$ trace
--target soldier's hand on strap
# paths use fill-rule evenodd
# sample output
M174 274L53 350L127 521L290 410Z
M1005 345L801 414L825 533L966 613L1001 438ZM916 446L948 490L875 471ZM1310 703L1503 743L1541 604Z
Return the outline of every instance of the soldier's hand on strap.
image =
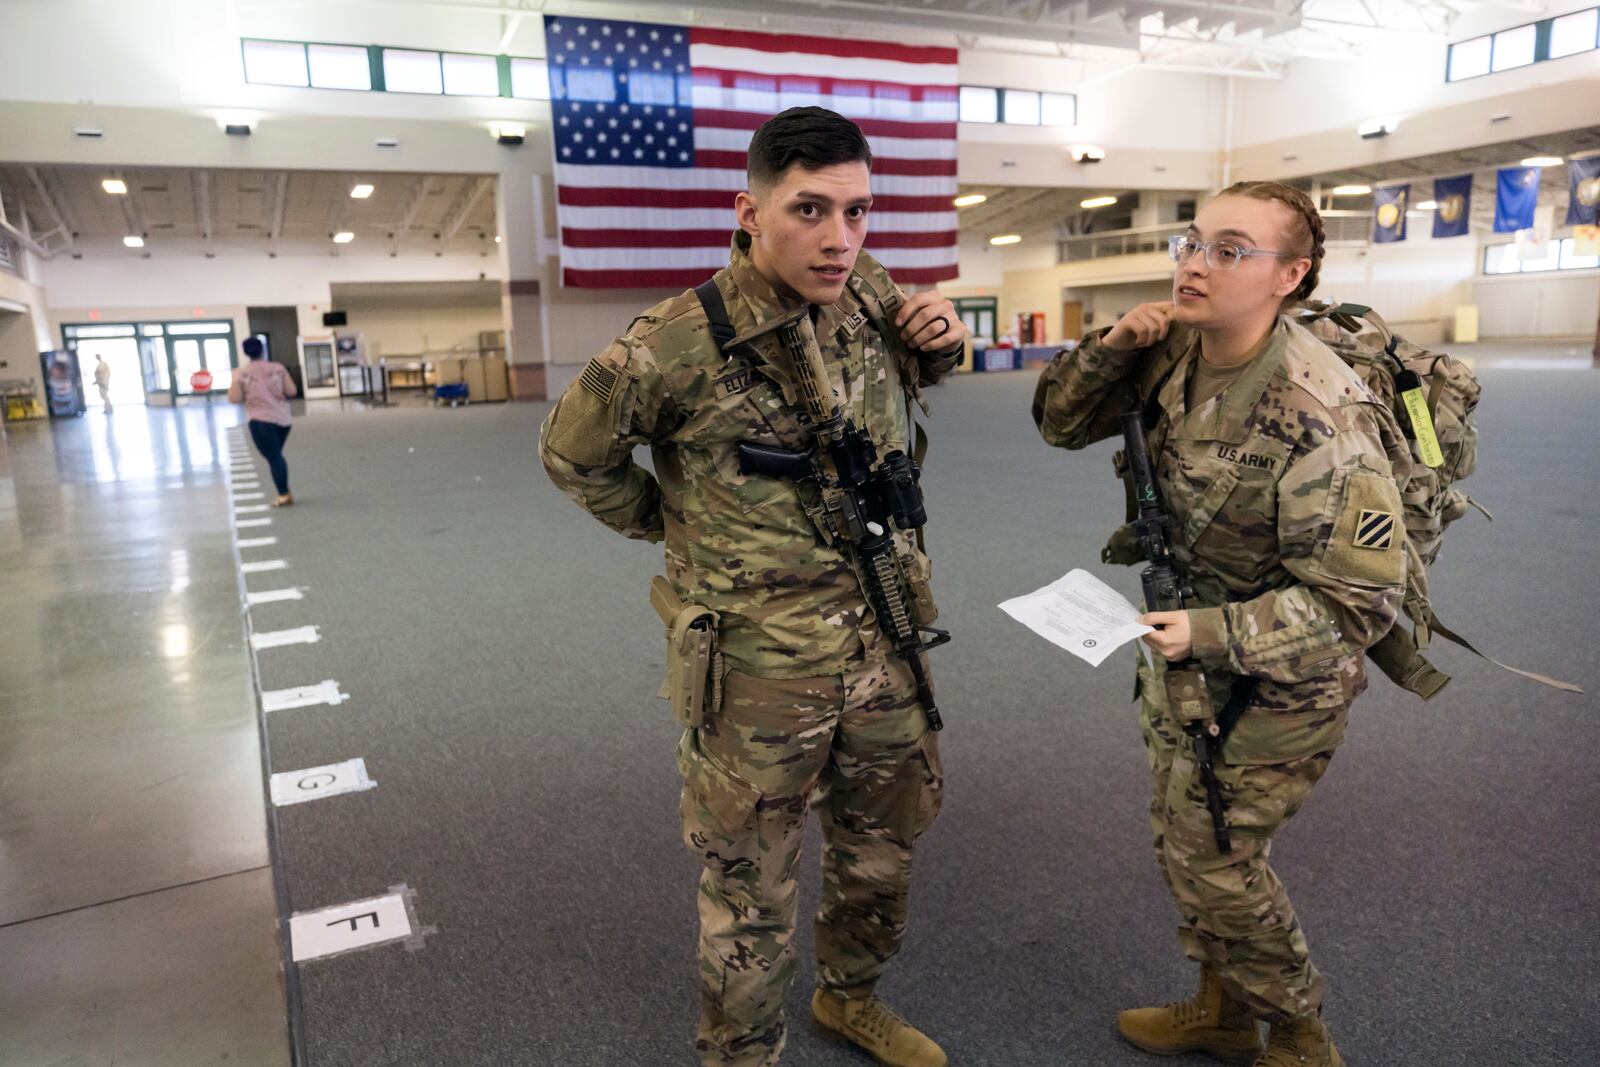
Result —
M933 352L943 352L966 340L967 329L958 316L952 303L936 290L928 290L909 297L896 316L895 325L900 327L902 338L910 348Z
M1124 351L1147 347L1166 337L1171 325L1173 304L1169 301L1142 303L1127 313L1101 338L1101 343L1107 347Z
M1141 624L1156 627L1154 632L1142 635L1142 640L1150 647L1169 661L1176 662L1188 658L1192 650L1192 636L1188 611L1162 611L1142 614L1137 621Z

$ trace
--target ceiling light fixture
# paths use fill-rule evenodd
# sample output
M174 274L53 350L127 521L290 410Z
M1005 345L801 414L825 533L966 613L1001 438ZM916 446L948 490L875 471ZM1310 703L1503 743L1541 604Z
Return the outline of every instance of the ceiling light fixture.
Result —
M1521 160L1520 165L1526 167L1548 167L1561 166L1566 162L1562 156L1535 156Z
M354 233L347 231L342 231L333 235L332 239L335 244L347 244L354 240Z
M1357 130L1358 136L1364 139L1376 139L1384 137L1392 133L1398 126L1398 120L1391 118L1382 118L1367 121L1359 125Z
M128 235L123 238L123 244L129 248L144 248L145 242L142 236L134 235Z
M1372 192L1372 186L1363 184L1353 184L1349 185L1343 185L1335 187L1331 192L1333 196L1356 196L1367 195Z
M954 206L958 208L977 205L986 202L988 198L985 194L977 193L973 193L955 197L952 202Z
M990 237L990 245L1001 246L1019 243L1023 238L1017 234L1008 234Z
M105 192L112 195L126 195L128 191L126 183L122 179L108 178L101 181L102 188Z
M374 185L367 183L358 183L352 187L349 194L351 198L358 199L367 199L374 193Z
M1424 200L1413 205L1415 209L1425 211L1436 210L1438 206L1437 201L1433 200Z
M502 123L491 126L491 132L500 144L508 146L518 146L524 143L526 135L526 129L523 125Z
M1080 207L1086 209L1091 209L1113 205L1118 202L1118 198L1114 196L1101 196L1081 200Z

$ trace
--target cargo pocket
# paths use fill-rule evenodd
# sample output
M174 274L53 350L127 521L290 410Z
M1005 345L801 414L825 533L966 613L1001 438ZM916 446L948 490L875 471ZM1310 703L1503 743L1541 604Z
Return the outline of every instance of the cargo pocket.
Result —
M782 402L782 396L774 386L762 379L738 391L716 396L700 407L681 431L682 438L703 450L710 461L711 475L741 510L748 514L781 497L794 495L794 482L781 478L758 474L746 474L739 471L738 444L744 441L792 450L802 450L803 436L793 415Z
M1223 747L1223 763L1235 765L1261 765L1293 762L1336 749L1343 741L1348 715L1349 697L1337 676L1330 675L1308 681L1285 684L1262 680L1252 703L1240 717Z
M737 836L750 822L761 796L760 790L719 766L700 748L698 730L686 730L679 745L678 764L684 783L681 806L685 838L693 850L703 851L695 839L697 835L713 835L729 838Z
M938 735L930 730L925 736L921 746L913 761L921 778L921 787L918 798L916 822L913 828L913 839L917 838L932 825L941 811L944 791L944 778L941 758L938 751Z

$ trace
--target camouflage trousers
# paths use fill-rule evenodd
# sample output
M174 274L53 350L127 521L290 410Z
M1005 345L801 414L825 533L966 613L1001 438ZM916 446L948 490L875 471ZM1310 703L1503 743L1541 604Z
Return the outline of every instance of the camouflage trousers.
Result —
M1153 777L1151 815L1157 861L1180 912L1179 942L1187 956L1216 970L1229 994L1246 1003L1258 1018L1280 1022L1317 1013L1323 1000L1324 982L1311 961L1307 941L1284 888L1269 864L1272 836L1297 812L1332 761L1332 750L1279 762L1229 763L1226 745L1216 773L1226 806L1233 851L1223 855L1217 847L1191 740L1173 718L1147 696L1144 702L1143 731Z
M680 809L685 843L704 862L698 898L701 1013L695 1043L702 1064L766 1067L777 1062L786 1038L784 1006L794 975L793 941L798 903L797 869L808 805L817 809L823 835L821 904L815 920L818 985L843 996L868 997L900 945L907 920L913 843L936 817L942 794L942 771L934 735L928 731L908 668L898 658L839 676L794 680L759 679L731 671L724 684L722 707L700 729L685 732L678 760L685 782Z

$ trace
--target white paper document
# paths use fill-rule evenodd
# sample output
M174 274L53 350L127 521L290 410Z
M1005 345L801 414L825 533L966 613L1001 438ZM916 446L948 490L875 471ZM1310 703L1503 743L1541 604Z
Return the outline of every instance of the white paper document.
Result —
M1118 647L1154 629L1136 622L1141 612L1120 593L1087 571L1076 568L1053 583L1032 593L1009 600L999 605L1003 611L1047 640L1097 667Z

